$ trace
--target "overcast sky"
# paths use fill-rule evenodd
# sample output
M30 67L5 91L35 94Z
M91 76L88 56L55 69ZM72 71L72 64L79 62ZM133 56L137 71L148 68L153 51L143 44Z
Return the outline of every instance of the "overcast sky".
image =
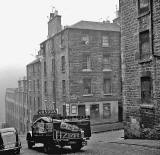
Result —
M31 55L35 55L39 48L39 44L45 40L47 36L47 25L48 19L47 17L51 11L54 6L62 17L62 24L63 26L67 25L71 25L81 20L97 21L101 21L107 19L111 20L115 18L116 4L118 7L118 0L5 0L0 2L0 19L1 23L0 30L0 41L1 45L0 52L1 56L0 57L0 69L5 67L17 65L21 65L24 66L35 58Z
M17 80L26 75L26 65L35 59L34 57L39 49L39 44L47 39L47 28L48 18L47 18L54 7L62 17L62 25L64 26L73 24L81 20L95 21L99 22L107 19L112 21L116 16L116 4L118 9L118 4L119 0L1 0L0 3L0 65L0 122L5 120L4 119L5 92L6 88L18 87Z

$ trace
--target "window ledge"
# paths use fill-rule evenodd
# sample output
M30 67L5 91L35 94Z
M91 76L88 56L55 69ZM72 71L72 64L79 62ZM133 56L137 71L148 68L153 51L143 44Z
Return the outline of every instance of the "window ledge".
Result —
M89 69L82 69L83 72L91 72L93 70Z
M93 96L93 94L83 94L84 97L91 96Z
M147 11L143 13L138 15L137 19L141 19L140 18L150 14L150 11Z
M109 46L110 45L106 46L108 45L102 45L103 48L108 48Z
M151 55L150 57L145 59L141 59L139 60L139 64L148 63L152 61L153 59L153 57Z
M112 71L112 69L103 69L103 72L108 72Z
M108 94L104 94L104 96L112 96L114 94L110 93Z

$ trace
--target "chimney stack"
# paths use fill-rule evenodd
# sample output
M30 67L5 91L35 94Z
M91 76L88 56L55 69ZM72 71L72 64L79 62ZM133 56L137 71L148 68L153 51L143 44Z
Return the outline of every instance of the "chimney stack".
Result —
M56 9L54 13L50 13L50 17L48 23L48 38L49 38L53 36L57 33L62 30L61 26L62 28L61 23L61 17L62 16L58 15L58 11Z

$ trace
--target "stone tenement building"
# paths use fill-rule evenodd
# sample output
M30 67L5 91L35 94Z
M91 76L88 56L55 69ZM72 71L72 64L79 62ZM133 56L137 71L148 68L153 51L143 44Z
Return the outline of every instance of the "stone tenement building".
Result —
M28 105L27 106L28 114L27 129L30 129L30 124L31 126L33 116L38 110L42 109L42 102L41 95L42 97L41 90L41 63L39 58L37 58L37 59L27 65L26 69L27 71L27 75L28 91L28 103L27 101Z
M118 114L122 116L121 95L121 79L120 34L120 28L116 23L99 22L81 21L71 26L66 27L62 30L61 21L61 16L56 13L50 13L50 19L48 23L48 39L41 43L41 58L43 58L41 62L42 66L42 104L45 109L52 109L56 108L58 112L64 115L90 115L93 122L94 121L110 121L114 122L118 121Z
M131 138L135 137L144 138L160 138L158 133L160 120L160 0L120 0L119 3L120 7L121 21L121 41L122 63L122 72L123 94L123 98L125 121L125 138L129 137Z
M16 127L19 133L25 133L27 128L27 119L28 121L27 114L27 82L26 78L22 78L24 79L18 81L18 88L7 88L6 90L5 103L5 107L6 113L5 111L6 117L6 127Z

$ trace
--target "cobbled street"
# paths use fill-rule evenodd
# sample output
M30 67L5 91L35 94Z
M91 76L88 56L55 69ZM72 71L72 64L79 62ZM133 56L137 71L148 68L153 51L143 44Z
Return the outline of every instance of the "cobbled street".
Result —
M75 155L73 154L82 155L159 155L160 153L160 149L149 147L134 145L125 144L121 143L117 143L123 140L123 130L118 130L120 131L113 131L100 133L94 134L93 133L91 138L88 142L88 145L81 149L83 150L80 151L75 153L69 148L71 147L57 148L49 154L64 154ZM42 145L37 145L31 150L30 151L27 147L27 144L25 140L25 136L23 136L22 138L21 136L22 146L21 155L45 155L45 152L44 154Z

